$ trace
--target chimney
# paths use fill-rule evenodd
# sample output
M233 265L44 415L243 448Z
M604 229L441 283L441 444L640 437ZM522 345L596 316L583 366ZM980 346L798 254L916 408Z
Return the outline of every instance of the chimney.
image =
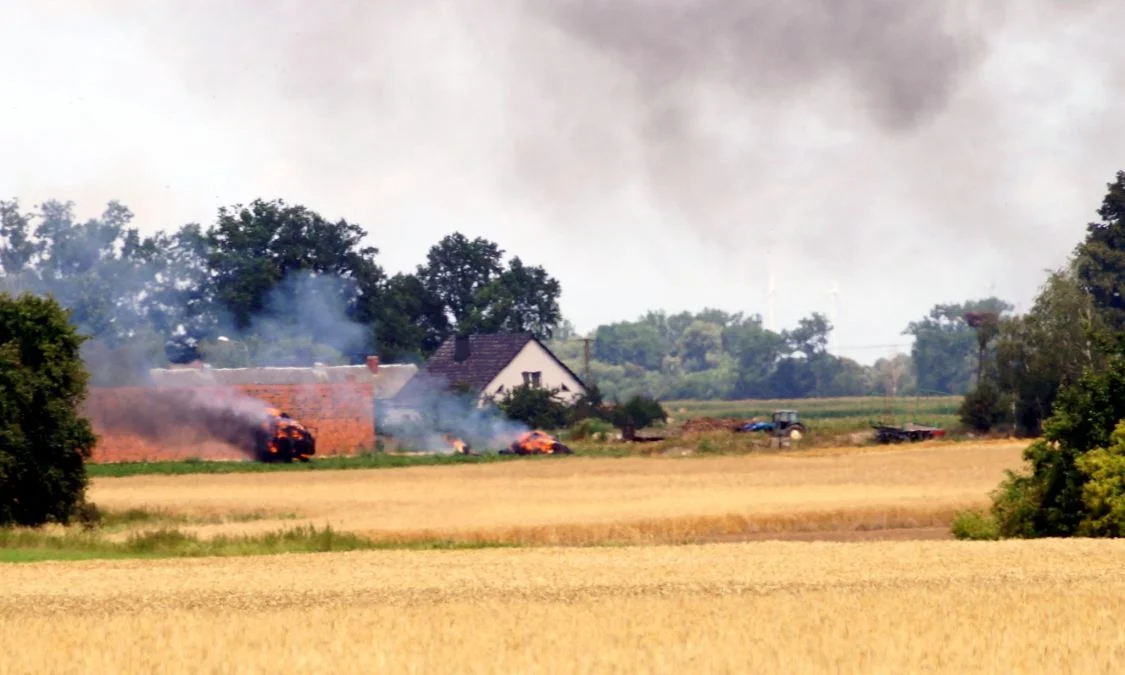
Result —
M454 358L455 362L462 362L468 359L470 355L470 343L468 335L458 335L455 337L454 352Z
M374 374L378 374L379 356L368 356L366 359L366 365L369 370Z

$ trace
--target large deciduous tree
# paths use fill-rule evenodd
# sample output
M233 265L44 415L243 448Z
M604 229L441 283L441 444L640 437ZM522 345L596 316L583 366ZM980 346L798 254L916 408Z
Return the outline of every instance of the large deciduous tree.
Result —
M67 313L56 301L26 293L16 297L0 292L0 525L39 525L51 521L67 523L84 498L87 481L85 466L96 441L89 422L80 415L79 409L85 397L88 376L83 367L79 349L84 339L70 322Z
M1103 315L1110 328L1118 331L1125 330L1125 171L1118 171L1114 182L1107 184L1107 192L1097 212L1101 221L1088 223L1086 239L1075 249L1075 270L1081 288L1091 295L1095 305Z
M510 260L506 269L503 263L503 250L495 243L479 237L471 240L459 232L445 237L429 250L426 263L418 267L417 276L429 297L441 307L445 318L442 328L450 332L530 332L540 339L550 339L554 328L561 318L558 302L561 291L561 285L540 266L527 266L517 257Z
M960 304L940 304L935 306L926 318L909 324L904 333L913 335L915 339L911 355L916 370L917 386L921 393L964 394L972 387L978 367L978 342L976 332L965 318L967 313L995 313L1002 316L1013 308L1010 304L997 298L989 298Z
M247 205L220 208L216 223L206 232L207 266L216 304L222 310L225 328L241 335L249 334L259 339L308 340L331 347L353 361L361 359L371 346L371 334L361 326L374 320L378 312L377 299L385 275L375 260L378 249L360 245L366 232L358 225L343 219L334 222L303 206L290 205L281 200L267 202L259 199Z

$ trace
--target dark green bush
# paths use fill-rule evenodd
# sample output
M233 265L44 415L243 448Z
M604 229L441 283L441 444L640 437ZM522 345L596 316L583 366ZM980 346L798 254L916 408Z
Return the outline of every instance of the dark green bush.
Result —
M998 387L988 379L981 381L979 386L965 396L959 410L959 417L961 422L965 427L981 433L986 433L1009 419L1010 404L1001 393Z
M522 385L507 391L497 406L507 418L524 423L530 427L548 430L560 429L567 425L568 415L568 407L558 398L558 391L530 385Z
M666 420L668 415L660 403L655 399L646 395L636 394L623 404L615 404L610 411L610 418L613 424L623 430L623 436L627 439L632 439L635 430L644 428L658 421L662 422Z
M1115 473L1122 468L1116 454L1125 450L1117 448L1114 432L1119 422L1125 418L1125 358L1115 354L1100 370L1087 372L1074 383L1061 389L1055 401L1051 417L1044 423L1044 438L1028 447L1023 454L1030 468L1025 472L1010 473L994 495L992 510L1003 537L1062 537L1079 535L1118 536L1116 521L1121 478Z
M90 423L78 413L86 394L88 376L79 355L84 339L70 323L68 314L55 300L26 294L17 297L0 292L0 524L39 525L52 521L68 523L84 499L87 482L85 466L96 441Z
M1086 511L1085 516L1079 527L1079 534L1085 536L1098 536L1119 537L1125 534L1125 424L1119 424L1113 434L1109 447L1096 449L1079 457L1076 462L1078 469L1087 478L1083 488L1083 502Z

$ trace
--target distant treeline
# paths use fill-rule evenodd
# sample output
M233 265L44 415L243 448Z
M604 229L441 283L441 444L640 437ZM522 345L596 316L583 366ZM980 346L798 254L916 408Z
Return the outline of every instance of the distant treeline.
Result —
M964 319L969 312L1009 310L1011 306L996 298L935 306L928 315L904 327L916 340L911 353L880 359L870 366L826 352L832 325L819 312L801 320L795 328L776 332L766 329L759 315L746 316L715 309L674 314L650 312L637 320L599 326L592 336L591 377L607 396L623 396L638 392L664 399L696 399L796 398L874 395L934 395L965 394L976 380L977 342L974 330ZM584 347L564 323L551 347L578 373L584 366Z
M90 339L83 350L95 385L127 381L142 367L203 359L217 366L358 363L374 352L386 362L421 361L454 332L529 331L545 341L578 373L584 368L582 337L592 339L591 376L605 396L623 400L637 393L664 399L798 398L867 395L961 395L972 391L962 417L981 430L1005 423L1036 431L1061 384L1095 365L1125 325L1125 224L1125 177L1119 172L1069 267L1050 275L1031 312L1014 317L1011 305L995 297L938 305L903 329L915 338L912 351L865 366L827 352L832 325L816 312L779 333L765 328L759 315L733 314L715 309L673 314L652 311L637 319L599 326L590 336L578 336L559 310L560 283L544 269L510 257L494 242L453 233L434 244L413 272L388 275L377 262L378 248L360 245L369 232L354 222L328 220L312 210L278 200L221 208L210 225L188 224L174 231L141 236L127 207L112 201L99 217L79 222L70 203L48 202L29 213L15 201L0 203L0 290L51 294L70 310L72 320Z

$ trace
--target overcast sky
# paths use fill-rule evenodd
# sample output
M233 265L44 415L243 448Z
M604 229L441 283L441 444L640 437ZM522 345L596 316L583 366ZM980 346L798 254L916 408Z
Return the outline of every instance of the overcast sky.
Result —
M75 201L80 216L94 215L112 198L127 204L144 232L211 220L219 206L277 197L362 224L389 272L412 270L432 244L452 230L495 240L510 254L546 268L563 283L562 310L583 331L653 309L696 310L707 306L767 316L767 281L773 269L779 329L816 310L832 315L831 286L840 288L833 349L867 363L908 342L901 330L936 304L996 294L1026 309L1048 267L1059 266L1082 236L1116 171L1125 167L1125 45L1115 27L1125 25L1125 3L1093 0L834 0L560 1L250 2L131 0L4 0L0 22L0 198L18 198L27 208L49 198Z

